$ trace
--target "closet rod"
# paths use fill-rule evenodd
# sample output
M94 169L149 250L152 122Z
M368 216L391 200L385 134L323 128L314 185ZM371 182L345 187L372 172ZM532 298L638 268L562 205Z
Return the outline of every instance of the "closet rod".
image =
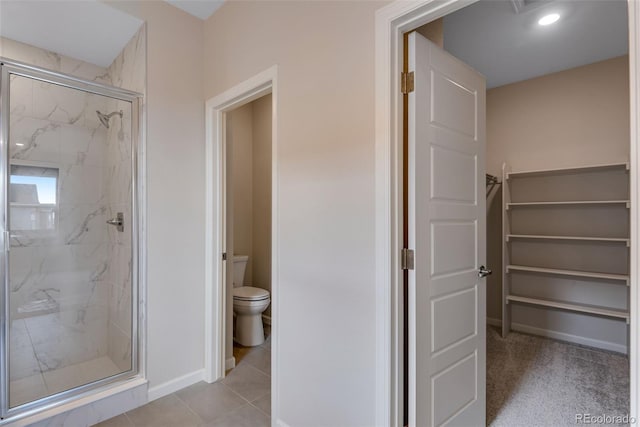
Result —
M493 175L487 174L486 175L486 185L493 185L500 184L497 177Z
M501 185L497 177L489 174L486 174L486 197L489 198L490 194L492 194L493 190L497 188L498 185Z

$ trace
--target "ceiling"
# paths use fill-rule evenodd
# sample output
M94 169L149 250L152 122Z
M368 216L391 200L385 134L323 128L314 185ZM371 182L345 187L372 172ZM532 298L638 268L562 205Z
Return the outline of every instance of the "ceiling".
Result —
M619 56L628 53L627 7L625 0L481 0L444 18L444 48L476 69L487 77L487 87L491 88ZM48 1L0 0L0 36L12 39L104 67L108 67L144 22L97 0L66 0ZM222 5L224 0L165 0L171 4L201 19L206 19ZM537 21L541 16L552 12L560 13L561 17L558 22L546 27L538 26Z
M203 20L207 19L223 4L224 0L164 0L172 5L190 14Z
M488 89L596 62L626 54L628 50L627 4L625 0L518 0L514 2L507 0L479 0L481 1L444 17L444 48L451 53L486 76ZM560 13L560 21L545 27L538 25L537 21L543 16L550 13ZM515 2L520 8L520 13L516 12Z
M0 5L0 36L21 42L103 67L109 66L139 29L143 21L96 0L74 1L43 1L1 0Z

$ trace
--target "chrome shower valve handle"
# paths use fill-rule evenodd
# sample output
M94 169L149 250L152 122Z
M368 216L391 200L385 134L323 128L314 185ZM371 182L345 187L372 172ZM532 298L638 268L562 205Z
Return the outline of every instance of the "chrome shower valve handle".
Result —
M118 212L115 218L110 219L106 221L107 224L116 226L119 232L123 232L124 230L124 216L122 212Z

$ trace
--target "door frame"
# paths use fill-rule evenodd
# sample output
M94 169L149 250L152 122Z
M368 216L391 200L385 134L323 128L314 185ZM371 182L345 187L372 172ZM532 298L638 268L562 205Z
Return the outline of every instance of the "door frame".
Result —
M376 211L375 231L376 335L376 425L399 427L403 426L403 357L402 342L403 332L403 274L400 268L400 251L402 247L402 178L403 174L402 115L402 95L400 89L400 77L403 67L403 34L476 2L478 0L421 0L413 1L398 0L376 11L375 22L375 204ZM637 418L640 377L640 342L638 334L638 312L640 301L637 279L640 266L638 251L640 239L640 211L638 207L640 192L640 175L637 170L640 159L640 121L637 117L640 111L640 5L628 0L630 103L630 274L630 415Z
M277 379L279 354L279 303L278 299L279 269L278 205L277 132L277 66L273 66L268 69L207 100L205 108L206 131L205 142L206 183L205 208L205 294L204 381L211 383L224 378L226 361L225 355L226 319L227 312L226 301L226 283L224 263L222 255L226 248L226 114L267 94L272 94L272 194L271 209L272 213L271 272L272 344L273 349L271 386L272 394L272 422L278 419L277 407L278 395Z

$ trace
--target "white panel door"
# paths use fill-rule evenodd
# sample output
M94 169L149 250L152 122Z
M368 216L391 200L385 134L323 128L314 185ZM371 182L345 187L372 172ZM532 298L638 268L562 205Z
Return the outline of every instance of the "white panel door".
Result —
M408 205L409 247L415 251L414 269L409 272L409 426L485 426L485 375L486 371L485 310L486 279L478 277L479 267L485 263L485 80L483 76L430 42L414 31L409 38L409 70L414 72L414 91L409 94Z

